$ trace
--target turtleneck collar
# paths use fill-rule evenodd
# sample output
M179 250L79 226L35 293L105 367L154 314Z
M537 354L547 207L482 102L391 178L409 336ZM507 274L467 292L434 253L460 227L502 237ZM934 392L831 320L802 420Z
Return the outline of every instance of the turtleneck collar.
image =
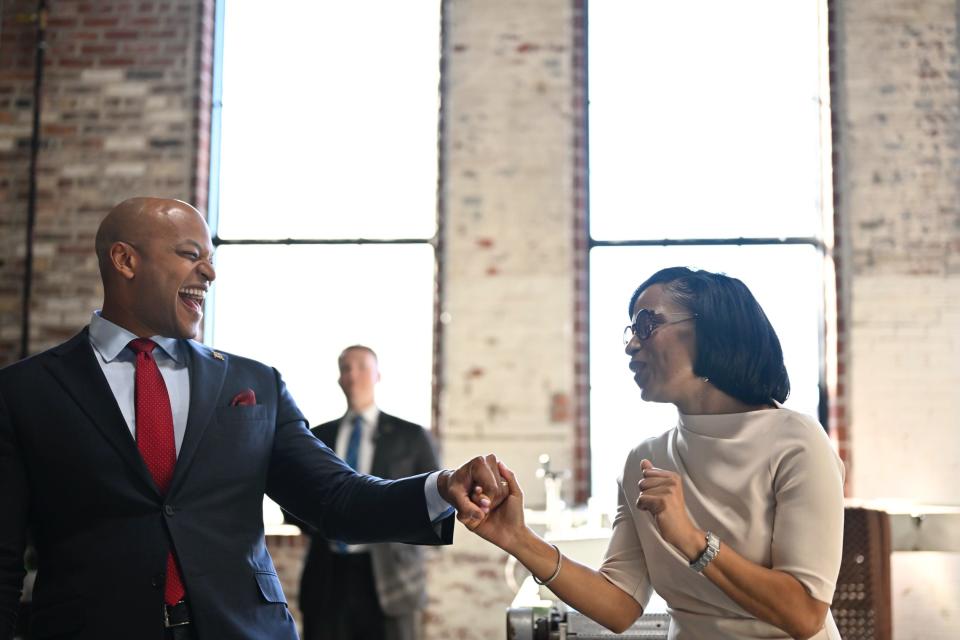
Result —
M687 432L706 437L721 438L735 438L759 423L770 424L766 421L780 408L762 409L740 413L718 414L679 414L678 426L681 432Z

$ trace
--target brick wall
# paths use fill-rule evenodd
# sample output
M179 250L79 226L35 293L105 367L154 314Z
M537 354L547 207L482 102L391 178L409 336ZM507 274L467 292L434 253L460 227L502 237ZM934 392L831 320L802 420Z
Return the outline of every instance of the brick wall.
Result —
M960 84L957 51L957 3L953 0L921 2L839 3L842 35L835 41L843 84L835 130L838 139L840 211L846 238L841 278L846 304L848 414L852 455L849 471L853 493L859 497L895 497L960 504L960 415L957 388L960 378L960 318L955 301L960 282ZM890 469L923 460L922 468L891 483Z
M847 313L849 306L849 287L845 286L847 269L849 263L849 228L844 214L843 185L844 181L842 143L845 84L843 49L844 38L843 13L838 6L838 0L827 0L828 49L829 61L828 78L831 103L830 120L832 180L829 185L831 199L824 198L824 203L832 203L832 234L826 234L828 242L832 245L831 255L825 260L825 277L832 280L835 288L832 292L825 286L825 333L826 377L829 413L827 417L827 425L831 438L836 442L839 455L849 470L852 463L847 412L849 383ZM845 494L850 496L851 476L849 472L845 475ZM830 227L829 212L825 212L825 226Z
M846 355L840 359L842 384L847 389L843 417L848 427L848 479L852 495L862 498L898 498L925 503L960 504L960 267L960 69L958 65L957 4L954 0L864 2L836 2L835 72L840 80L835 89L835 120L839 233L841 237L841 326ZM960 638L960 608L956 596L960 575L960 553L894 553L892 582L894 638Z
M447 0L443 156L443 318L438 415L447 465L485 451L498 451L518 470L532 505L542 501L541 485L532 478L537 454L548 451L560 467L579 469L572 452L585 448L584 359L577 340L583 321L581 237L584 191L577 36L581 5L575 0ZM957 400L960 279L960 196L957 177L960 123L955 0L835 1L832 40L839 296L838 371L831 423L850 427L838 436L849 452L851 489L856 496L896 496L960 503L956 450L960 450ZM43 111L31 352L49 346L82 326L101 297L91 247L96 225L112 204L131 195L149 193L204 203L212 1L59 1L51 3ZM35 2L8 0L0 10L0 364L14 360L18 352L32 83L33 25L17 18L34 10ZM460 529L455 547L430 555L431 596L426 629L430 638L502 638L502 610L512 598L501 577L504 556ZM303 549L293 543L271 547L291 599Z
M0 365L19 359L20 347L27 210L26 199L28 188L29 153L32 124L34 45L36 27L25 19L34 9L35 3L17 0L0 3Z
M211 37L200 38L201 27L211 27L213 1L64 1L50 2L42 99L41 144L37 170L36 230L29 349L34 353L71 335L88 321L90 312L100 304L101 292L92 245L98 223L113 204L133 195L163 195L205 204L207 134L198 114L209 109L209 100L200 90L210 91L199 69L209 69ZM27 158L31 128L33 25L19 22L17 16L34 11L36 3L17 1L3 4L3 30L0 39L0 189L5 204L0 215L3 255L0 259L0 362L11 362L18 353L27 193Z
M572 469L576 413L573 408L575 387L575 196L576 140L582 112L572 106L577 93L573 80L575 3L568 0L496 0L487 2L454 1L446 4L446 59L444 157L445 250L443 254L446 322L442 348L444 367L440 415L445 464L456 464L477 453L499 452L517 472L531 505L543 504L543 486L534 476L538 454L549 453L559 468ZM429 638L502 638L505 610L513 596L502 579L505 555L460 528L454 545L432 565L428 630Z

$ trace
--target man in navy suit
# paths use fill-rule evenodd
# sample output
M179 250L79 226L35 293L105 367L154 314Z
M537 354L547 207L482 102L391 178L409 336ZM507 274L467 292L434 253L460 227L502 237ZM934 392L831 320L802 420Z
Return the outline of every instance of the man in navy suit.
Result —
M504 494L493 456L475 458L460 468L389 481L358 474L313 436L276 370L255 361L212 350L192 340L199 330L203 298L216 275L211 261L214 248L204 219L191 205L170 199L134 198L117 205L101 224L95 241L104 289L103 305L86 328L65 344L0 370L0 640L12 637L22 583L25 532L29 526L38 554L38 574L33 596L32 633L39 638L170 640L294 639L297 633L264 541L261 504L264 493L329 538L352 543L387 541L438 545L452 541L452 504L465 524L475 526ZM271 304L270 292L256 291L263 304Z
M422 549L417 546L393 543L349 545L328 538L306 526L312 539L303 570L299 597L304 629L303 640L416 640L420 635L420 617L426 602L426 576ZM381 411L375 402L375 388L381 377L376 353L368 346L352 345L338 356L339 383L347 402L347 412L341 417L312 428L312 433L358 471L383 478L397 478L437 470L439 464L428 432L420 426Z

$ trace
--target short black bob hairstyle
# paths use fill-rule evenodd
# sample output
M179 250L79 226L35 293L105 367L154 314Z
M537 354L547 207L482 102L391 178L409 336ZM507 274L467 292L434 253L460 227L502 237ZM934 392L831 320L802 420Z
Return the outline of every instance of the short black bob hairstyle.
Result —
M639 286L630 298L628 314L632 319L634 306L641 293L651 286L659 284L687 311L696 315L696 353L694 365L694 375L708 378L715 387L746 404L769 404L774 400L782 403L790 393L790 384L779 339L764 312L748 288L738 279L703 270L694 271L685 267L672 267L658 271Z

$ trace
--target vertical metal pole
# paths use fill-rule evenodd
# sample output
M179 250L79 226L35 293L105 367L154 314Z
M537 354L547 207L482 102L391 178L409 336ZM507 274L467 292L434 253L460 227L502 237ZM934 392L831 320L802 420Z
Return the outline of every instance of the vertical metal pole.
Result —
M30 310L33 273L33 251L36 214L37 184L37 162L41 139L40 120L45 47L46 48L45 36L47 12L47 0L38 0L36 19L36 39L35 68L33 94L33 118L28 183L29 187L27 207L25 268L24 271L20 358L26 358L29 354Z

